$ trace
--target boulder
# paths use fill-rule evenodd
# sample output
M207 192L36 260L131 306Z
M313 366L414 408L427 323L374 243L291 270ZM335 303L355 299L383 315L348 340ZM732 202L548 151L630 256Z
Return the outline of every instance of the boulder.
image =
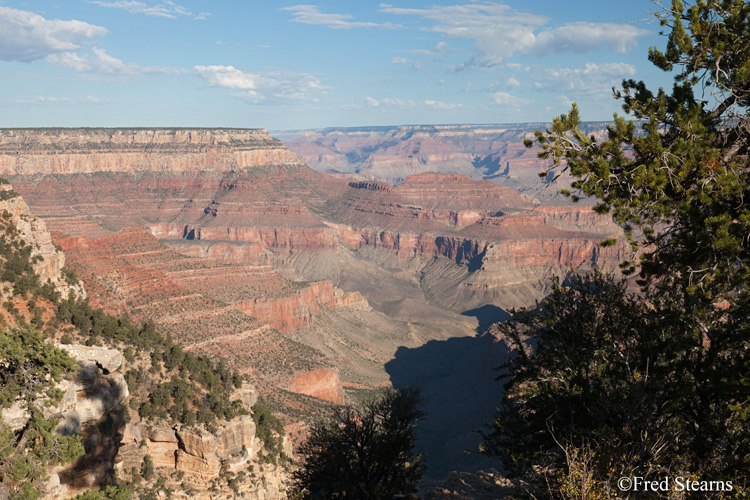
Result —
M119 350L100 347L92 347L80 345L63 345L58 346L67 352L78 361L79 365L84 368L92 364L100 368L107 374L116 370L122 365L123 359L123 355Z

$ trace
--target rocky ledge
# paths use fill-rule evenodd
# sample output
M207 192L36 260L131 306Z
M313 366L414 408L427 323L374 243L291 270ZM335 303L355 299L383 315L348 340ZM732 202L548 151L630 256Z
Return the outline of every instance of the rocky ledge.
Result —
M7 175L62 174L102 171L120 172L141 171L181 171L204 170L228 171L273 164L299 164L303 161L263 129L93 129L80 128L76 129L0 129L0 170Z

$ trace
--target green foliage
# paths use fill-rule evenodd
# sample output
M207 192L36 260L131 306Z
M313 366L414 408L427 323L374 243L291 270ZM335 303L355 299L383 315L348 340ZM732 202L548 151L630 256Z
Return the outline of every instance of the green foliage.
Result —
M88 490L82 494L76 496L73 500L129 500L132 495L132 491L126 488L121 488L113 486L107 486L104 491L98 491Z
M64 374L77 369L76 361L65 352L44 341L44 334L32 329L6 329L0 330L0 408L10 406L17 398L22 397L28 401L32 401L39 394L51 387L54 382L58 382Z
M664 25L671 28L666 53L652 47L649 58L663 70L679 70L672 93L650 91L643 82L625 81L615 97L624 101L623 109L642 122L642 130L638 131L635 123L616 116L605 141L585 137L578 127L581 122L576 104L569 114L555 118L551 130L535 133L542 150L540 157L553 159L558 168L563 164L577 180L573 183L574 191L583 196L594 196L600 200L598 211L611 214L618 223L643 230L644 238L634 244L640 249L642 277L669 287L678 279L687 294L702 294L712 299L730 298L738 288L747 291L750 284L750 243L746 236L750 231L750 207L745 203L750 183L747 156L750 146L750 84L750 37L748 33L749 4L741 0L697 2L687 9L676 1L671 9L655 13Z
M671 442L666 447L663 439L686 422L688 415L681 415L680 400L687 394L677 394L688 388L685 372L675 370L675 363L690 363L689 359L677 360L672 335L673 331L661 316L627 292L625 287L598 273L588 277L569 275L567 287L554 283L553 292L532 310L515 310L513 320L497 325L516 355L501 367L510 378L506 384L506 395L491 431L484 435L483 451L500 456L508 469L520 475L542 492L574 449L593 448L598 453L592 469L601 477L615 479L621 476L639 475L651 479L679 467L682 448Z
M150 375L136 370L129 370L125 375L131 393L137 394L145 387L149 390L138 412L142 418L163 418L182 423L196 422L196 415L189 407L199 408L197 422L212 425L217 419L230 420L238 415L247 414L240 401L232 400L230 396L241 377L238 373L230 371L222 362L214 362L206 356L187 352L170 338L158 332L153 321L147 321L140 326L133 324L127 316L117 317L91 307L87 300L82 300L71 295L66 299L57 302L57 320L62 323L72 323L91 344L100 341L113 345L125 345L124 357L130 361L134 360L137 352L149 352L151 363ZM156 385L150 381L159 377L162 367L174 374L168 382Z
M83 449L78 436L60 436L54 431L59 421L45 418L36 403L43 400L58 402L62 392L54 389L53 384L63 376L72 372L76 366L74 360L66 353L45 342L41 333L33 330L5 330L0 333L0 407L7 407L17 400L24 401L31 418L20 431L16 432L0 422L0 483L10 489L12 498L35 499L39 497L38 483L45 478L45 467L69 462L83 454Z
M252 417L256 425L256 435L263 443L266 454L266 459L275 464L277 460L283 453L282 447L283 437L285 433L285 428L283 422L273 415L270 408L263 402L259 400L252 408L253 412Z
M518 355L505 366L510 379L497 421L485 437L485 451L502 456L510 470L528 477L535 497L571 497L570 482L583 462L593 490L621 474L656 478L679 473L711 480L731 480L741 485L750 466L750 286L750 164L750 4L741 0L698 0L687 6L676 0L654 15L669 32L666 50L651 49L649 59L659 68L676 73L673 91L650 91L643 82L625 81L615 96L640 125L616 116L604 141L582 134L578 107L555 119L550 130L535 132L542 158L553 159L553 170L568 169L575 179L568 196L598 198L597 210L622 224L638 258L622 265L627 273L639 272L640 295L637 299L626 294L623 286L597 276L571 279L570 287L557 287L536 313L522 311L500 329L508 335Z
M414 453L414 425L424 414L420 409L420 395L417 387L408 387L394 391L388 391L383 397L360 408L346 406L334 408L332 419L315 425L300 451L306 458L304 465L295 472L296 486L309 499L354 498L365 500L392 499L395 495L414 492L425 468L422 464L422 454Z
M141 465L140 472L142 479L150 480L153 476L155 471L155 467L152 459L150 455L146 455Z

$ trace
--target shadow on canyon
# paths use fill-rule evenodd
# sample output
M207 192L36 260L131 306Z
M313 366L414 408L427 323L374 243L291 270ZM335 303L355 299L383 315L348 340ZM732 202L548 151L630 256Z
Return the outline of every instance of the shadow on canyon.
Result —
M466 316L475 317L478 321L478 326L477 331L481 333L487 331L489 327L496 323L505 321L511 318L511 315L503 309L494 305L488 304L471 310L464 311L461 315Z
M481 437L478 431L493 421L494 415L503 393L502 382L496 380L498 373L496 368L509 358L509 350L505 344L488 333L471 337L455 337L442 341L434 340L416 348L400 347L392 360L384 366L395 388L413 384L420 387L427 416L417 424L417 448L425 451L427 467L426 479L437 479L452 471L473 471L490 468L502 470L500 461L480 454L476 449Z
M113 483L115 476L114 466L125 423L125 406L120 403L128 394L123 394L123 387L102 378L98 366L87 366L78 371L77 380L83 387L83 397L88 400L92 406L99 406L112 409L103 415L98 422L82 427L79 415L75 414L68 416L57 431L63 436L80 435L86 453L58 473L61 484L77 489L98 487L102 488ZM110 373L102 369L105 374Z

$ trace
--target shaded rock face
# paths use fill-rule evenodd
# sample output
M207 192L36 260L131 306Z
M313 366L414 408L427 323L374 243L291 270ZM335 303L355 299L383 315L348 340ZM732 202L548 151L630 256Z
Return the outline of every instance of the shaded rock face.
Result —
M426 500L496 500L505 498L511 495L517 487L517 483L507 479L494 469L482 470L473 473L463 472L452 472L442 479L430 485L427 492L422 496Z
M44 484L42 500L71 498L88 488L95 488L110 481L117 445L114 438L99 430L97 424L111 417L113 422L119 422L122 416L122 403L129 395L127 384L121 373L117 372L122 360L122 355L118 350L78 345L58 345L76 359L80 369L71 380L62 380L57 386L63 393L61 401L54 407L40 403L45 417L59 420L56 432L65 435L81 435L85 451L84 455L71 464L64 464L48 470L48 478ZM19 430L25 426L30 416L24 408L25 404L19 404L2 411L3 423L9 425L15 430Z
M60 345L59 347L67 351L78 363L80 368L72 380L62 380L57 386L64 394L59 404L54 407L43 406L46 418L54 417L60 419L57 431L66 435L79 434L85 426L97 422L121 403L129 394L127 384L122 374L116 371L122 363L122 353L116 350L97 347L90 347L79 345ZM21 429L31 417L20 402L8 409L2 411L3 421L15 430Z
M61 347L77 360L80 369L74 381L62 383L65 394L58 410L62 417L58 427L58 432L65 434L78 434L89 424L97 422L114 409L129 395L128 387L123 375L116 371L122 363L122 353L117 350L98 347L90 347L78 345L62 345Z
M331 402L335 404L343 404L345 401L345 394L338 375L334 370L325 369L321 369L310 372L302 373L294 377L288 389L290 391L308 395Z

